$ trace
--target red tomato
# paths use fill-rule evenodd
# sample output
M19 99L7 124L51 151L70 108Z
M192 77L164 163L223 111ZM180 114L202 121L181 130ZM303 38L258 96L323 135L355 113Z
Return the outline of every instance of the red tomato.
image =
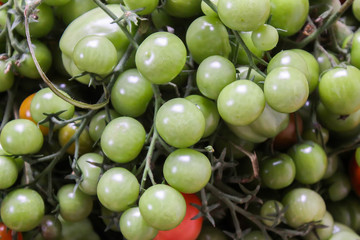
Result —
M19 111L19 118L23 119L27 119L32 121L36 123L33 119L31 115L30 108L31 102L35 94L35 92L24 99L20 106ZM44 136L48 134L49 130L50 129L44 126L39 126L41 131L42 132Z
M355 157L356 156L353 156L349 163L349 171L350 179L352 186L353 189L356 194L360 197L360 167L357 163Z
M14 239L12 237L12 230L8 229L3 223L0 223L0 239L3 240L10 240ZM17 233L17 240L23 240L23 238L21 233Z
M194 194L182 194L185 199L187 207L186 214L182 222L176 228L166 231L159 231L157 235L153 240L179 240L177 239L186 240L196 240L201 231L203 219L202 217L198 218L195 220L191 220L191 218L195 217L200 211L189 203L193 203L201 206L201 200Z
M297 138L295 120L294 113L290 113L289 123L286 129L285 129L276 136L274 140L274 148L278 150L284 150L290 147L297 142ZM299 114L296 114L297 126L298 126L300 135L302 135L303 127L303 122Z

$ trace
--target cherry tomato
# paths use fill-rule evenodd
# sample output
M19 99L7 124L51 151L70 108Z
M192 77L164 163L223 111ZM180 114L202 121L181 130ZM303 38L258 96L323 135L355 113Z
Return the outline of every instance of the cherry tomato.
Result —
M141 8L145 8L142 10L137 12L138 15L146 15L152 13L156 8L159 2L159 0L124 0L125 5L131 10L139 9Z
M265 225L270 226L275 226L279 224L280 223L280 219L276 216L282 209L283 211L283 207L282 203L276 200L269 200L265 202L264 203L261 207L260 212L260 216L264 217L263 218L262 221Z
M91 139L95 142L99 140L107 123L116 118L121 116L117 113L117 112L111 109L110 108L109 115L110 119L109 117L108 119L107 112L105 109L98 112L98 113L93 116L89 124L89 132Z
M4 92L10 89L12 86L14 82L14 75L11 69L7 69L8 63L5 61L0 61L0 92Z
M165 11L170 15L175 17L186 18L190 17L195 16L201 13L201 0L194 0L190 1L186 0L168 0L164 6Z
M62 225L58 218L52 215L45 215L43 219L42 220L40 228L41 228L41 234L45 239L46 240L56 240L60 238L62 229Z
M30 108L32 100L35 95L35 92L24 99L20 106L19 111L19 118L23 119L27 119L32 121L35 123L36 123L31 116L31 113ZM48 134L49 130L49 128L42 125L38 125L38 126L45 137Z
M103 162L103 157L100 155L96 153L87 153L83 155L77 160L77 163L82 174L82 180L79 186L80 190L89 195L96 195L97 191L97 186L99 179L101 171L101 168L94 164L102 164Z
M200 217L196 219L192 219L199 213L199 209L191 204L195 204L200 207L202 204L200 199L194 194L182 194L185 200L186 204L186 213L184 218L180 224L176 227L170 230L164 231L159 231L154 240L173 240L177 239L188 240L196 240L202 228L203 218L204 217Z
M297 126L299 133L302 134L303 128L303 123L302 119L298 113L292 113L294 114L290 114L290 117L288 126L274 138L274 146L276 149L283 150L288 148L297 142L296 126ZM296 114L296 124L295 121L295 114Z
M16 164L13 158L8 157L4 156L0 156L0 189L5 189L10 187L15 183L17 178L18 178L18 169Z
M3 240L13 240L12 234L13 234L12 230L7 228L4 224L0 222L0 239ZM22 233L18 232L19 233L15 233L17 234L17 238L14 239L21 240L23 239Z
M276 47L277 43L278 43L279 35L277 31L273 26L266 24L264 24L254 31L252 33L251 37L255 47L263 51L268 51Z

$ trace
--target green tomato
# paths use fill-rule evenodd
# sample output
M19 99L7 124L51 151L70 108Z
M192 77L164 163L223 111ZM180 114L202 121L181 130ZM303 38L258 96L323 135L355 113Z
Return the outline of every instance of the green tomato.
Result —
M202 1L201 4L201 9L204 14L208 16L214 17L218 17L217 11L216 13L212 8L208 6L209 5L204 2L206 1ZM217 8L217 4L219 0L210 0L210 2L212 2Z
M354 0L354 2L352 4L352 11L355 17L359 22L360 20L360 1L358 0Z
M320 100L328 110L336 114L343 115L347 115L355 112L360 109L360 96L356 93L360 91L360 70L353 66L348 66L345 68L336 68L328 71L322 75L320 81L319 86L319 90Z
M181 39L174 34L167 32L156 32L147 37L140 45L136 52L135 59L137 69L143 76L151 82L157 84L162 84L167 83L174 79L182 70L186 62L187 49Z
M93 228L91 221L87 218L80 221L74 222L70 222L63 220L60 215L60 217L59 218L61 222L62 226L62 236L59 240L101 240L99 236L96 233Z
M43 136L40 129L36 125L35 123L29 120L25 119L16 119L6 123L1 132L0 141L2 146L4 150L10 154L19 155L33 154L39 152L43 144Z
M336 114L331 112L325 107L323 103L320 102L317 107L316 112L318 118L320 123L325 127L331 131L338 132L345 132L353 130L360 124L360 109L355 112L342 118L339 114Z
M211 100L199 95L190 95L185 98L195 104L200 110L202 112L205 119L205 129L204 133L202 137L204 138L209 136L214 133L217 128L219 123L220 117L219 112L218 114L216 103L212 101Z
M217 104L219 113L223 120L233 125L238 126L245 125L249 124L254 121L260 116L263 111L265 107L265 99L264 94L261 88L256 84L251 81L247 80L240 80L232 83L228 85L221 91L217 100Z
M327 166L327 156L325 152L322 147L314 142L308 141L303 143L299 143L295 145L289 150L289 154L294 161L296 169L296 175L295 177L298 182L305 184L313 184L321 180L326 172Z
M316 192L310 189L306 188L294 188L285 194L282 200L283 206L288 208L284 216L285 216L286 224L294 228L296 228L306 223L322 220L326 212L326 206L324 201L322 197Z
M130 117L119 117L111 120L105 128L101 136L101 142L100 142L102 150L106 156L115 162L121 163L125 163L131 161L136 158L144 146L146 134L145 130L141 123L135 119Z
M83 155L77 160L77 163L82 174L82 180L80 183L79 187L81 191L88 195L96 195L98 181L100 176L101 171L101 167L94 165L97 164L102 164L103 162L103 157L100 155L96 153L87 153Z
M327 179L333 175L337 170L339 166L339 162L340 160L338 155L331 155L329 156L328 157L328 165L325 173L323 177L323 179ZM330 149L331 148L327 148L328 152Z
M168 144L177 148L185 148L193 145L199 141L204 134L205 128L205 119L203 113L191 102L183 98L175 98L168 101L160 107L157 113L155 122L156 128L159 134L164 140Z
M11 229L20 232L29 231L33 229L39 225L44 215L45 210L45 206L44 202L39 193L31 189L20 188L12 191L6 195L1 204L1 218L4 224Z
M359 239L360 236L355 233L345 231L343 232L339 232L335 234L334 234L327 240L355 240Z
M211 165L209 160L204 154L192 149L177 149L168 156L165 161L163 168L163 173L164 177L168 184L177 190L183 193L195 193L199 191L207 184L210 179L212 170L211 169Z
M184 0L167 0L164 6L164 10L170 15L176 17L183 18L187 18L195 16L201 13L201 0L190 0L192 1Z
M277 44L279 39L279 35L277 31L273 26L266 24L264 24L257 29L253 31L251 35L252 41L255 47L260 50L264 51L268 51L276 47Z
M186 32L186 43L189 50L195 62L199 64L205 59L211 56L215 55L219 55L228 58L231 50L228 33L225 26L223 24L217 17L206 16L202 16L197 18L191 23Z
M156 8L151 14L151 20L157 30L165 28L166 30L166 27L171 26L173 27L175 24L174 18L167 13L163 8Z
M159 0L124 0L125 5L131 10L134 10L144 8L143 10L136 12L139 15L146 15L152 13L156 8L159 3Z
M212 226L204 225L202 228L197 240L228 240L228 238L223 231L218 228Z
M139 202L139 206L140 212L147 224L159 230L169 230L174 228L179 225L185 216L186 210L186 203L183 197L180 192L169 186L164 184L159 184L151 186L147 189L140 198Z
M344 173L342 171L338 171L331 176L332 177L327 178L325 183L328 184L328 190L327 188L328 195L331 201L336 202L334 201L339 201L343 199L348 196L351 190L351 185L349 177Z
M140 212L139 207L133 207L135 208L130 208L125 211L121 216L120 221L119 223L121 232L126 239L133 240L150 240L154 238L157 234L158 230L148 225L145 221Z
M285 154L279 154L279 155L272 157L267 158L261 161L260 166L260 176L264 185L272 189L281 189L286 187L290 185L294 181L296 172L295 164L293 160L289 155Z
M91 10L97 7L97 5L94 1L90 0L71 0L66 3L66 4L59 6L56 7L57 14L58 14L60 19L67 25L68 25L73 22L72 21ZM52 0L50 1L55 1L60 2L57 0Z
M309 88L307 80L304 74L297 69L292 67L279 67L272 70L267 76L265 80L264 89L264 93L266 101L273 109L279 112L287 113L291 113L296 111L300 109L305 103L309 95Z
M253 54L259 58L262 58L264 53L264 52L256 47L252 39L252 32L240 32L240 36L244 42L246 46ZM237 63L243 65L249 65L249 59L245 50L240 44L237 53ZM257 61L255 58L254 62L257 63ZM236 54L234 52L234 50L232 54Z
M138 198L140 185L134 174L124 168L116 167L106 171L100 179L98 183L97 190L97 195L99 200L103 206L112 211L117 212L123 211L133 205Z
M14 75L11 69L7 69L9 62L4 61L0 61L0 92L4 92L8 90L13 86L14 80Z
M110 73L116 65L118 61L117 56L116 48L109 39L103 36L90 35L85 37L78 41L74 48L74 51L72 55L73 60L78 69L87 72L94 73L100 75L106 75Z
M279 35L284 36L291 36L298 32L302 28L306 21L309 11L309 0L290 1L286 0L271 0L271 19L270 24L279 30Z
M320 145L325 144L328 142L329 138L329 132L326 128L322 127L321 128L320 130L319 130L315 128L309 128L304 130L302 136L304 140L309 140L314 142Z
M58 190L57 197L59 202L60 212L63 219L67 221L74 222L81 221L89 216L93 208L93 201L92 197L84 193L79 189L75 189L75 184L68 184L63 186Z
M33 38L40 38L45 36L48 35L53 28L55 20L53 11L51 7L46 4L41 4L35 9L37 10L36 17L37 15L36 21L30 21L29 24L30 36ZM25 37L25 27L24 22L20 22L15 28L16 32L20 34L21 36ZM25 3L24 10L26 6L28 6L34 2L33 0L25 0ZM20 6L21 0L17 0Z
M37 40L32 40L32 47L34 50L35 56L40 65L41 69L46 73L50 68L52 63L52 54L47 46L43 43ZM21 55L19 61L19 66L16 66L16 71L23 76L33 79L39 79L40 75L36 67L33 59L29 51ZM26 43L25 39L22 43L22 45ZM14 52L14 55L18 53Z
M334 53L328 52L329 55L327 56L325 53L321 52L318 55L317 53L316 59L319 65L319 71L320 73L324 73L327 70L331 69L332 67L331 61L330 60L328 56L329 56L334 60L335 64L339 64L340 63L339 59L333 54Z
M257 29L266 22L270 14L270 0L259 0L255 1L249 0L242 0L238 1L234 0L219 0L217 5L218 9L218 13L219 17L224 24L228 27L235 30L240 31L253 31Z
M197 86L200 92L205 96L211 99L216 100L222 89L226 86L232 82L236 80L236 72L234 64L226 58L222 56L217 55L211 56L203 60L200 64L197 70L196 76L196 80Z
M120 116L117 112L111 109L109 111L109 117L106 110L102 110L93 116L89 124L89 134L92 140L95 142L99 140L108 122Z
M69 119L73 117L75 109L75 107L69 103L59 97L49 88L43 88L36 93L31 102L30 108L31 116L35 122L39 122L45 119L47 114L54 114L63 111L62 113L57 116L63 119ZM50 123L46 122L47 123L41 124L48 127ZM61 90L60 90L63 94L69 97L69 95Z
M18 169L15 162L12 158L4 156L0 156L0 189L6 189L10 187L16 182L18 175Z
M306 240L328 240L332 235L334 224L334 220L332 216L329 212L326 212L324 216L318 224L321 225L326 226L323 228L317 228L315 229L316 235L315 234L313 231L308 234L303 238Z
M111 91L111 101L114 108L117 112L124 116L137 117L143 114L146 110L149 103L153 96L153 92L151 82L142 76L137 69L129 69L124 72L117 78Z
M264 203L261 207L260 212L260 216L263 217L262 221L265 225L270 226L274 226L278 225L281 221L282 220L278 217L276 216L280 216L279 212L283 210L283 206L281 202L274 200L269 200L265 202Z

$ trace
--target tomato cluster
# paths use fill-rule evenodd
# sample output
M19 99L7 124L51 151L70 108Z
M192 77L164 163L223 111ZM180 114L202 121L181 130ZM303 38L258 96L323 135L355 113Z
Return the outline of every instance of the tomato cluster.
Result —
M35 239L39 240L80 239L174 240L219 239L318 239L323 240L358 239L360 231L360 69L360 0L101 0L9 0L0 2L0 239Z

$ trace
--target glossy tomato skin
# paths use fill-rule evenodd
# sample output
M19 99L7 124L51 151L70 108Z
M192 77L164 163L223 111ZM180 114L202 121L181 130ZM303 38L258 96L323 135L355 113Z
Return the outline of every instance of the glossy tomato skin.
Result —
M202 204L200 199L194 194L182 194L185 200L186 204L186 213L184 218L180 224L176 227L170 230L166 231L159 231L154 240L172 240L176 239L189 240L196 240L199 235L202 228L203 217L195 218L197 219L192 219L199 213L199 209L192 204L194 204L200 207Z
M195 62L200 63L208 57L215 55L219 55L228 58L231 50L228 34L226 28L223 24L218 18L209 16L201 16L192 22L187 30L186 35L186 43L191 54Z
M1 204L1 217L4 224L10 228L19 232L29 231L33 229L39 225L44 215L45 209L45 205L43 200L39 193L31 189L26 189L20 188L9 193L3 200Z
M0 239L3 240L13 240L12 235L12 230L7 228L4 224L0 222ZM17 232L19 233L15 233L17 234L17 238L15 239L19 240L23 240L23 237L21 232Z

